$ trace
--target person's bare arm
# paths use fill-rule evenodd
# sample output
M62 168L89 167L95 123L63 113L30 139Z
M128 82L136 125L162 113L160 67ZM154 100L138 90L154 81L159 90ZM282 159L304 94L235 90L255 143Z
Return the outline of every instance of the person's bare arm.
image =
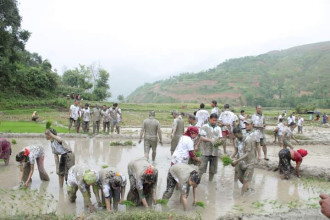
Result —
M184 211L188 211L187 203L187 199L185 194L182 194L181 199L183 203Z
M193 205L195 205L197 201L197 187L193 187Z
M61 144L62 143L62 139L58 136L53 134L54 133L49 132L51 131L47 129L45 133L47 135L48 135L54 139L59 143Z
M25 185L27 188L32 177L34 170L34 164L30 164L30 171L27 179L25 183Z
M203 136L200 136L200 140L199 141L211 142L212 143L215 141L212 139L207 138Z
M105 202L107 211L109 211L110 213L111 209L110 196L109 198L105 198Z
M144 125L143 123L140 133L140 138L139 143L143 142L142 141L142 139L144 134L145 128L144 130Z
M126 186L122 186L124 187L121 187L121 195L120 202L124 201L125 192L126 188Z
M171 138L173 138L176 132L177 127L177 123L176 120L175 120L172 131L171 136Z
M300 179L300 174L299 170L301 163L302 162L297 162L296 165L296 169L297 175Z
M19 178L21 186L23 183L24 185L23 180L23 165L19 165L20 176L19 174L20 178L20 180Z
M103 204L101 202L101 201L99 193L99 187L96 185L94 185L92 186L94 194L99 205Z
M299 142L292 134L292 138L299 144Z
M162 139L162 131L160 127L158 129L158 133L159 141L161 145L163 144Z
M238 151L239 150L235 147L234 146L234 151L232 155L231 154L231 158L233 158L237 155Z
M59 169L59 156L56 154L54 154L54 158L56 167L56 172L58 175Z

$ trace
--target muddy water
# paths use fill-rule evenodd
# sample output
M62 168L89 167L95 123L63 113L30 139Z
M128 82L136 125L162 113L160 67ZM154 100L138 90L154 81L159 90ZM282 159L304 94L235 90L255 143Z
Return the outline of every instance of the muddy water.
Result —
M198 201L203 201L206 205L205 209L192 207L192 192L188 197L189 210L201 212L203 219L215 219L220 216L230 213L268 213L278 211L285 211L290 208L303 207L308 208L312 207L317 208L317 197L319 192L314 189L318 186L307 187L299 180L283 181L279 180L278 174L256 169L252 184L254 191L243 197L240 196L241 184L233 183L234 171L232 167L224 167L219 163L218 173L213 183L208 183L208 175L205 174L198 188ZM46 170L50 176L50 182L42 182L38 177L37 167L34 173L31 188L46 192L55 198L50 205L46 207L42 207L43 211L48 210L56 211L59 214L80 214L83 210L83 202L81 194L77 193L78 197L76 203L72 204L68 202L65 190L60 190L58 186L58 178L55 172L55 165L49 142L44 139L16 138L17 144L13 146L13 153L9 167L0 166L0 188L7 190L17 187L19 176L19 172L14 159L14 155L25 146L32 144L40 144L44 145L46 154L45 161L45 166ZM100 169L102 165L107 164L118 169L127 175L127 165L130 160L143 156L143 143L139 145L134 141L137 145L133 147L129 147L109 146L110 140L97 138L92 139L86 138L81 138L77 139L66 139L76 154L76 164L85 164L96 170ZM157 197L161 198L166 186L166 178L170 163L170 155L169 146L158 146L156 162L153 164L159 169L159 177L157 191ZM178 212L182 212L182 206L179 202L179 194L176 190L168 204L168 210ZM33 202L28 198L15 201L15 207L21 210L32 210ZM1 210L4 206L0 206L0 212L4 214L4 210ZM93 194L92 201L96 202ZM126 195L129 188L129 182L126 193ZM5 211L11 214L10 210Z

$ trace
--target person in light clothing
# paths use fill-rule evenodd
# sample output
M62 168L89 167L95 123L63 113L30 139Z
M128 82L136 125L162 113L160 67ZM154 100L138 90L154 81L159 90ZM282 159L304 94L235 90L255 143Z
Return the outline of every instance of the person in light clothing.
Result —
M200 109L201 110L197 111L196 115L197 123L197 127L201 128L202 126L208 122L208 120L209 116L210 116L208 111L204 109L205 107L205 106L202 102L200 105Z
M222 133L222 137L223 137L225 141L224 140L223 146L224 154L227 154L226 147L226 138L229 137L229 134L232 133L232 130L235 125L235 121L236 117L234 113L229 110L230 107L229 104L225 104L224 107L225 111L220 114L219 119L219 123L221 127Z
M301 115L298 115L298 119L297 123L298 129L298 134L301 133L299 134L303 134L303 129L304 119L305 118L301 117Z

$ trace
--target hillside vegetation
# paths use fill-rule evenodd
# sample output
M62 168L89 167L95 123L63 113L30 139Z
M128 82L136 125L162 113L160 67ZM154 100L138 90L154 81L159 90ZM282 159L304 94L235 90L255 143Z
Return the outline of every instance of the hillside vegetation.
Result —
M146 84L138 88L126 98L128 102L143 103L190 102L208 102L214 99L222 103L227 102L239 106L260 104L264 106L282 106L293 107L301 105L307 108L314 106L323 107L325 108L330 107L329 91L330 79L330 42L322 42L292 48L280 51L273 51L257 56L251 56L227 60L216 67L212 69L194 74L190 73L184 73L164 80Z

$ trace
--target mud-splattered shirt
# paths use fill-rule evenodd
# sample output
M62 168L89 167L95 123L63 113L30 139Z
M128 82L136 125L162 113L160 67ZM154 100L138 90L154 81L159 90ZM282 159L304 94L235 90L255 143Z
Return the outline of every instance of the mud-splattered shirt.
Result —
M254 128L255 132L255 135L258 137L256 138L262 139L260 138L265 138L264 131L265 119L264 115L262 113L261 115L257 113L256 113L252 115L251 119L253 123L254 126L263 127L261 128L256 128L256 127Z
M141 139L144 133L144 139L147 140L153 141L157 141L157 134L160 134L157 132L160 132L160 124L158 120L157 120L153 117L149 117L149 118L144 120L142 126L141 130L140 139ZM160 141L162 141L162 139L160 136Z
M207 123L210 116L209 112L203 109L202 109L198 111L197 111L196 115L197 123L197 127L201 128L203 125Z
M103 121L104 122L109 122L111 119L109 109L105 109L107 110L102 110L101 113Z
M293 135L293 133L290 127L286 127L283 131L283 135L285 133L284 139L290 141Z
M230 129L229 130L227 126L223 126L221 127L222 131L232 130L235 119L235 114L232 112L228 110L225 110L225 111L221 113L219 117L219 121L224 124L228 124L230 125Z
M70 112L71 110L70 114L70 118L74 118L72 119L77 120L79 116L79 106L71 105L70 108Z
M90 169L82 165L74 165L69 169L68 176L67 184L72 187L73 186L77 186L81 192L82 193L86 192L87 190L87 185L83 179L84 174L86 170L90 170Z
M97 107L93 108L93 114L94 118L93 121L95 122L100 121L101 117L101 109L99 108L95 108Z
M172 133L174 133L174 136L179 137L184 134L184 122L181 116L178 116L178 117L174 119L172 126Z
M246 161L247 165L252 165L257 162L257 139L256 135L254 131L249 131L251 132L247 132L244 138L243 150L244 154L248 153L248 156L243 160Z
M196 172L197 170L191 166L187 164L181 163L179 163L172 166L171 167L169 171L178 184L181 191L181 194L186 195L188 194L189 188L189 181L190 173L195 170Z
M219 118L221 112L219 108L217 106L215 107L211 110L211 114L215 113L215 115L216 113Z
M83 120L85 122L89 122L91 117L91 115L90 108L85 109L84 107L81 111Z
M125 187L127 182L126 177L121 173L117 172L115 168L110 167L106 168L103 168L103 169L99 171L99 180L98 184L101 185L103 193L104 193L106 199L110 197L110 188L111 190L110 182L112 179L113 178L118 175L121 177L122 181L121 187Z
M212 126L208 123L208 124L203 125L202 129L201 127L200 135L212 140L214 142L201 141L200 146L202 155L205 156L219 156L220 152L218 151L220 151L219 147L214 147L214 143L222 138L222 133L221 129L218 125Z
M128 165L128 172L129 176L133 176L135 180L136 184L136 187L138 191L139 195L141 199L144 198L143 188L143 184L145 181L145 174L144 172L150 165L148 161L145 157L138 159L130 162ZM153 190L156 190L157 186L158 176L158 171L157 169L153 167L154 174L153 174L155 177L155 181L152 186Z
M28 148L29 153L28 157L28 161L25 162L28 162L33 165L35 164L35 160L38 158L43 157L45 155L44 150L44 148L43 147L39 145L34 145L36 146L30 146L26 147L27 150ZM19 162L20 167L22 165L24 164L21 162ZM25 150L25 147L22 151L24 152Z
M52 153L58 155L62 155L67 153L71 151L72 151L69 145L64 141L63 140L60 144L56 139L52 139L54 140L52 141L51 142Z

